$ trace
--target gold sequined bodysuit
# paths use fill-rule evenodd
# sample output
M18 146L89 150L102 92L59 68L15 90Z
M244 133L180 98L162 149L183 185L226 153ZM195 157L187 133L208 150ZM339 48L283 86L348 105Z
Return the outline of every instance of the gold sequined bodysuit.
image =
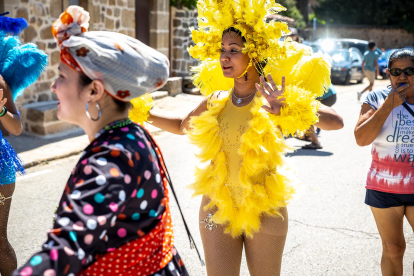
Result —
M222 148L226 156L226 159L228 171L228 176L225 185L229 187L234 204L234 208L238 208L242 202L243 197L239 179L239 172L242 165L242 159L238 152L240 145L240 138L244 133L248 127L249 122L253 116L250 110L253 105L253 100L247 105L243 107L238 107L233 104L231 94L223 110L218 118L220 133L223 142L223 146ZM254 184L263 184L265 175L261 175L253 177L252 182Z

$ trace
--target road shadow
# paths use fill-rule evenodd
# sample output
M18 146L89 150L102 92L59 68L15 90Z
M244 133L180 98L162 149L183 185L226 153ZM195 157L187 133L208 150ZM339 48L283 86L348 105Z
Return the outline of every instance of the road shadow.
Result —
M80 130L75 131L70 133L63 134L56 137L45 138L41 137L28 135L26 134L22 134L18 136L9 135L4 137L10 144L18 154L24 152L28 151L53 143L58 142L63 140L80 136L84 135L84 132Z
M334 154L331 152L329 152L321 150L310 150L298 148L298 149L294 150L296 151L292 153L288 153L285 155L290 157L293 156L319 156L323 157L327 156L331 156Z

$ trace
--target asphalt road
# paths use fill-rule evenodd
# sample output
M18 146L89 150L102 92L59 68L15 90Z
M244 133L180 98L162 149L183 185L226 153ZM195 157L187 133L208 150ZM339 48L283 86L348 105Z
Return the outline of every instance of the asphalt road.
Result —
M295 153L289 155L290 162L296 170L301 183L296 185L297 191L295 196L288 206L289 216L289 229L282 267L282 275L380 275L381 241L373 218L368 206L364 205L366 173L370 163L370 147L359 148L355 142L353 131L360 109L360 104L356 98L356 91L361 90L362 84L361 85L337 86L338 100L334 107L344 119L345 125L344 129L332 132L322 131L319 137L324 149L316 151L298 149ZM9 225L9 238L16 251L19 263L23 263L34 253L39 250L46 237L46 230L51 227L53 214L67 179L79 156L73 156L68 158L30 168L27 175L18 179L13 201ZM202 252L201 240L198 234L198 213L200 198L191 198L191 191L186 188L193 180L193 169L197 161L193 153L195 149L188 142L186 137L162 133L156 137L164 153L165 158L189 226L199 248ZM206 275L205 269L200 266L195 250L191 250L175 201L171 200L172 207L176 245L191 275ZM413 275L412 264L414 257L414 234L406 220L404 226L407 244L404 262L405 275ZM291 145L298 148L306 143L295 139L288 139ZM244 261L241 275L249 275ZM386 86L386 81L380 81L376 87Z

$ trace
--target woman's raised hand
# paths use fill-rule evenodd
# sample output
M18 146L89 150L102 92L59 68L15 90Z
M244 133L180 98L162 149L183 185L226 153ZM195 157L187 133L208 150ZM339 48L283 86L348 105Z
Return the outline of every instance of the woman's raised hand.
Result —
M270 74L268 74L268 79L271 85L271 86L266 82L263 76L259 77L261 82L262 86L261 88L259 84L255 83L257 89L261 94L267 101L269 103L270 107L265 105L261 107L268 112L276 115L280 115L280 110L284 105L283 101L285 101L285 97L281 97L285 91L285 78L283 75L282 80L281 90L279 90Z
M387 99L390 104L392 104L392 108L394 108L401 105L405 102L406 94L406 90L404 89L408 88L409 84L405 84L401 86L400 86L395 89L388 95Z
M0 105L0 113L2 112L3 108L3 107L7 102L7 98L4 98L3 100L3 89L0 89L0 100L1 98Z

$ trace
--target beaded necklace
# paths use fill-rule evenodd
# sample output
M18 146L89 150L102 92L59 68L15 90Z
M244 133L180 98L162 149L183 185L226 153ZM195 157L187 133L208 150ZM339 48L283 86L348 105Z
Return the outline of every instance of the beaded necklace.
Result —
M118 128L123 127L133 122L129 119L131 118L125 118L127 119L118 120L111 123L105 126L103 129L107 131L110 130Z
M99 132L95 134L95 139L107 131L112 130L114 129L123 127L132 123L133 122L129 119L131 118L125 118L127 119L118 120L111 123L105 126Z

